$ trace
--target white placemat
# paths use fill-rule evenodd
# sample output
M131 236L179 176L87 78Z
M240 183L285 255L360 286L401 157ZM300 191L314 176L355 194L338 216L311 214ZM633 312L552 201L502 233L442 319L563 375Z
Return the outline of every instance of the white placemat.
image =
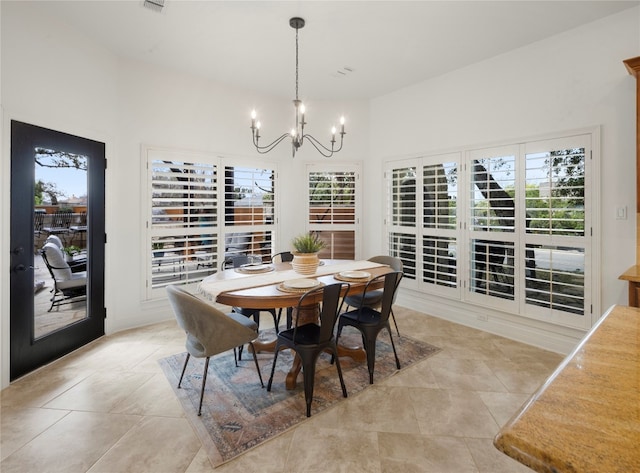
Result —
M385 265L365 260L358 261L347 261L319 266L315 274L311 275L301 275L292 270L277 271L269 273L240 275L240 277L226 280L218 279L218 275L214 274L202 280L197 288L197 292L209 300L215 301L219 293L230 291L280 283L287 280L321 276L338 273L342 271L357 270L379 267Z

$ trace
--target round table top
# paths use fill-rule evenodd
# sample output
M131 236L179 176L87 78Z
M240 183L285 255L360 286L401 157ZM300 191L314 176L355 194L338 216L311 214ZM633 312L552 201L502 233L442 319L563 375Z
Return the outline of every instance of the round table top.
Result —
M286 292L278 289L279 283L244 288L220 292L216 297L216 302L229 306L244 307L250 307L254 309L264 309L292 307L296 305L303 293L299 292ZM231 279L240 278L244 276L233 269L227 269L210 276L210 281L215 280L223 281ZM346 282L335 278L333 274L318 276L300 276L300 278L316 279L325 285ZM369 280L349 281L349 294L361 293ZM376 266L365 269L374 277L393 271L389 266ZM276 271L285 271L291 269L291 263L274 263ZM331 264L331 259L326 264Z

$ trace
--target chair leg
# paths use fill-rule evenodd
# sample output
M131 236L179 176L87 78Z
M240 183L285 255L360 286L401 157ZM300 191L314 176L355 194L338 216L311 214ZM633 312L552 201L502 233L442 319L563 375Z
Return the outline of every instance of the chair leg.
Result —
M392 307L391 310L391 314L398 336L400 336L400 335L396 319Z
M366 336L365 337L363 333L363 339L366 353L368 370L369 372L369 380L370 384L373 384L373 377L375 365L375 355L376 337L374 336L372 337Z
M400 367L400 363L396 350L391 331L389 324L387 322L387 327L386 327L389 333L390 338L395 358L397 370L398 369L399 371Z
M313 396L315 373L315 365L316 361L314 356L312 359L308 359L308 354L306 358L302 358L303 366L302 365L303 373L303 380L305 393L306 409L306 416L310 418L311 407Z
M275 309L269 309L268 312L270 312L273 318L274 324L274 326L276 334L279 333L279 320L280 318Z
M209 361L209 357L206 357L204 370L202 384L200 398L199 404L198 415L199 417L201 414L201 410L206 382L208 369Z
M271 372L267 387L267 391L271 391L271 388L275 370L277 360L279 351L279 347L277 344L275 350L274 354L274 358Z
M294 308L290 307L288 308L287 309L287 323L286 327L287 329L291 329L293 324L293 309Z
M252 342L249 342L250 345L252 349L253 357L256 367L262 388L264 388L264 385L259 365L257 360L256 351L254 347Z
M233 351L234 354L234 358L235 366L238 367L237 349L238 348L234 348Z
M333 347L332 359L335 359L335 361L340 381L343 394L343 397L347 398L347 392L343 377L343 376L339 360L339 358L337 355L337 346Z
M244 345L242 345L238 347L238 360L241 361L242 359L242 355L244 347Z
M185 373L187 365L188 362L190 358L190 354L187 352L181 375L178 383L177 388L180 388L181 386L181 382Z

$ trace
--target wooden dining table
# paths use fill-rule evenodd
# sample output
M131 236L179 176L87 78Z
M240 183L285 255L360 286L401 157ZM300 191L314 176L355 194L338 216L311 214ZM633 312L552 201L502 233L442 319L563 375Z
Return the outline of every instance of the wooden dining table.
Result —
M348 291L343 291L342 297L363 292L368 281L377 276L393 271L389 266L366 261L323 260L323 265L319 267L316 275L306 276L293 273L291 263L272 263L267 277L260 277L266 274L249 274L237 269L229 269L218 272L204 279L197 288L201 295L223 305L265 310L295 308L304 292L283 290L282 283L292 279L316 279L323 285L345 282L349 283ZM366 354L361 346L352 347L338 344L338 356L347 356L359 362L366 362ZM285 381L286 389L295 389L297 377L301 367L297 355ZM371 275L368 279L344 281L340 279L340 273L349 270L365 271ZM276 338L268 341L255 340L254 345L256 351L275 351ZM299 322L313 321L317 319L318 313L315 307L309 307L300 314L293 313L294 317L305 317ZM321 303L321 295L317 299L311 303Z

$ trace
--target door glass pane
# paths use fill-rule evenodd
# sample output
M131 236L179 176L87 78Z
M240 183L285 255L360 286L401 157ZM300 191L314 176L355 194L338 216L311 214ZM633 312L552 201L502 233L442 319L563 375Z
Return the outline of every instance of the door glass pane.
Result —
M68 153L63 151L35 148L34 234L34 338L38 338L86 318L87 314L86 298L88 253L87 248L87 157Z

